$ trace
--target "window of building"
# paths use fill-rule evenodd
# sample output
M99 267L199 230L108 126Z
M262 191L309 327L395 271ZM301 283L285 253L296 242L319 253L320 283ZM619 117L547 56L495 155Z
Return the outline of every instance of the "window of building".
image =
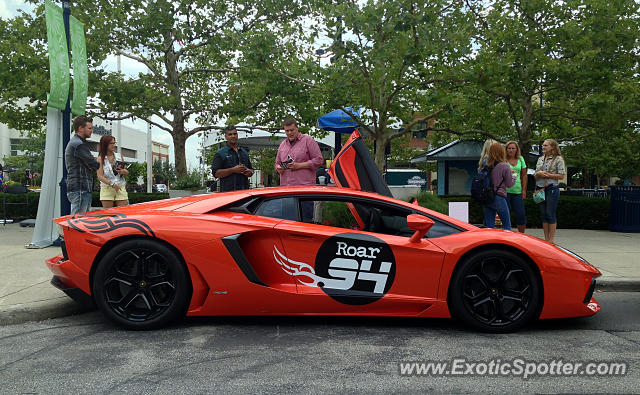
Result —
M21 144L27 139L14 138L10 138L10 155L12 156L23 155L24 151L20 149Z
M137 158L137 151L135 150L130 149L126 148L121 148L121 155L125 157L133 158Z

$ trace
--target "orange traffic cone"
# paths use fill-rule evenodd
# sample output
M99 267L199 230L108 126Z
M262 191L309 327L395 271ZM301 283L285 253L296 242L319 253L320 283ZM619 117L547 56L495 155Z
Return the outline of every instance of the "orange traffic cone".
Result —
M499 217L497 213L496 212L495 222L495 226L498 227L498 226L502 227L502 223L500 218Z

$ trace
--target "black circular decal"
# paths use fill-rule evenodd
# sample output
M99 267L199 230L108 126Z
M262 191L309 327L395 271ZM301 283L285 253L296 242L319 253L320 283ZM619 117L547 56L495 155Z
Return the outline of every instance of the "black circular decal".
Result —
M353 305L362 305L372 303L383 297L392 286L395 276L395 259L392 249L381 239L370 235L353 233L343 233L328 238L319 249L315 261L315 274L322 278L317 284L324 292L338 302Z

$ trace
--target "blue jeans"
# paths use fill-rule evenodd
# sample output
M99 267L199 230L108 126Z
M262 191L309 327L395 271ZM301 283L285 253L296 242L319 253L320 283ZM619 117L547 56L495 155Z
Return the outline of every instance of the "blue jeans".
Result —
M550 224L556 224L557 220L556 216L556 212L558 204L559 196L559 187L556 185L548 185L545 189L545 200L539 203L541 214L542 222Z
M516 225L520 226L522 225L526 225L526 214L525 209L524 202L522 198L522 194L507 193L507 198L509 209L515 213Z
M503 229L507 230L511 230L511 225L509 208L507 202L506 198L496 195L493 204L483 205L484 211L484 226L491 228L495 228L495 217L497 213L503 225Z
M67 197L71 204L71 214L75 214L82 213L90 211L92 200L92 192L87 192L73 191L71 192L67 192Z

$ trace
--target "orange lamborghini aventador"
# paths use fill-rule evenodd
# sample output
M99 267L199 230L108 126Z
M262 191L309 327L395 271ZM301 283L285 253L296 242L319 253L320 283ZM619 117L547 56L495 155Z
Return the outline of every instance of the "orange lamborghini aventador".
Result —
M372 165L371 156L362 151L362 142L355 133L339 154L330 173L341 187L300 187L270 188L211 194L138 204L55 219L63 234L62 254L46 261L54 276L52 283L77 299L89 299L110 319L129 329L154 329L182 316L296 315L341 315L427 317L455 317L475 329L494 332L514 331L534 319L588 316L597 313L601 307L592 296L599 271L574 253L528 235L507 231L480 228L419 206L394 199Z

